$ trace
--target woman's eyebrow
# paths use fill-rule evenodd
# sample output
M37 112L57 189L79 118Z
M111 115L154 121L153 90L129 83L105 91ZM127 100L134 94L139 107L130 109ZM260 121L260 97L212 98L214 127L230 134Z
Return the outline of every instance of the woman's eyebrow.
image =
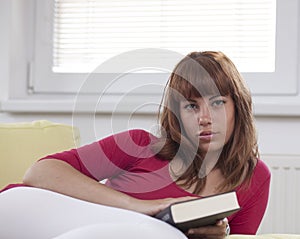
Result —
M222 97L222 95L218 94L219 95L215 95L209 98L209 100L213 100L213 99L218 97Z
M192 99L184 99L183 101L193 102L196 103L196 100Z

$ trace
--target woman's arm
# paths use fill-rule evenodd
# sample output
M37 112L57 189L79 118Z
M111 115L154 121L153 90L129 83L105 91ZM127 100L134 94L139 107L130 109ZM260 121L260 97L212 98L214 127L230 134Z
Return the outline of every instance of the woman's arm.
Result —
M50 190L80 199L91 202L100 204L116 206L120 204L124 205L124 207L129 207L129 197L124 194L120 193L109 188L95 180L86 176L77 170L67 163L63 161L54 159L46 159L37 162L29 169L25 175L23 180L25 184L30 186L42 188Z
M177 198L171 198L156 200L140 200L129 196L125 194L110 188L83 174L64 161L52 159L45 159L35 163L26 173L23 180L26 185L46 189L67 195L76 198L94 203L131 210L150 215L154 215L172 203L178 201L190 199L189 197Z

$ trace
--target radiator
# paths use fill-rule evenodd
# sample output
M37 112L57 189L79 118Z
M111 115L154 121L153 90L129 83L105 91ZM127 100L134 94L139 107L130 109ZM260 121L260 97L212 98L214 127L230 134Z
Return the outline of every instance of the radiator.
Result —
M300 155L296 156L276 155L262 155L261 158L269 167L272 175L270 197L266 213L264 217L258 233L281 233L300 234Z

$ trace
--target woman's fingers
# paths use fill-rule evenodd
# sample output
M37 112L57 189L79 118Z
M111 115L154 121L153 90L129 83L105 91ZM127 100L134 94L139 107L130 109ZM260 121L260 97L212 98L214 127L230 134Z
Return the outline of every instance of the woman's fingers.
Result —
M227 220L221 220L217 222L216 225L212 225L203 227L189 229L187 233L187 236L190 238L200 238L213 239L211 238L218 239L224 239L226 236L226 229L228 222Z

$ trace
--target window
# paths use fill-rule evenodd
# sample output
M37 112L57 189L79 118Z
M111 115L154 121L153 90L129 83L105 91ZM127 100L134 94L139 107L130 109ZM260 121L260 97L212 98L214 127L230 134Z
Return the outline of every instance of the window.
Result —
M226 0L191 0L187 1L165 0L143 1L139 0L117 1L60 0L52 1L36 1L36 32L32 79L34 92L77 92L88 76L87 72L94 67L93 63L105 62L113 56L135 49L149 47L174 50L184 55L192 50L222 50L233 60L246 79L254 95L293 95L297 93L297 51L298 24L297 15L299 9L297 0L264 0L250 1ZM166 79L166 74L154 74L144 73L136 77L132 76L132 85L137 81L141 84L141 80L164 83ZM103 74L101 79L105 85L112 77ZM120 90L126 91L129 84L124 81ZM121 87L117 87L109 93L118 93ZM98 87L90 87L89 93Z
M223 50L228 54L239 64L238 68L245 72L270 72L274 71L276 8L276 2L272 0L257 1L249 0L240 1L232 0L190 0L186 1L176 0L155 0L151 1L131 0L115 0L111 1L93 0L70 1L66 0L56 0L53 9L54 13L53 26L53 59L52 68L53 72L63 73L86 72L93 71L94 63L97 65L119 54L132 50L146 48L155 48L170 49L185 55L193 50L202 49Z

